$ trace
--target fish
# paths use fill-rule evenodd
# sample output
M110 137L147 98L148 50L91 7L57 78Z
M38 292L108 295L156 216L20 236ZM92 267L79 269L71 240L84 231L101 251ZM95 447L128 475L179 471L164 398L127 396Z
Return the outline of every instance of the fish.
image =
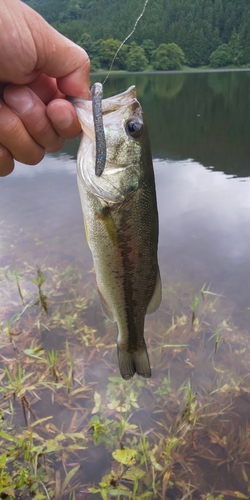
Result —
M126 381L136 374L145 378L151 378L151 369L144 334L145 315L157 310L161 302L161 281L157 255L158 241L158 216L155 183L149 135L141 105L137 99L135 86L131 86L125 91L119 94L102 100L102 110L103 130L105 135L106 157L105 164L101 174L96 174L97 152L92 106L92 102L78 98L71 98L83 131L77 157L77 179L83 214L87 241L92 253L98 291L104 315L112 322L116 322L118 331L117 346L118 363L121 375Z

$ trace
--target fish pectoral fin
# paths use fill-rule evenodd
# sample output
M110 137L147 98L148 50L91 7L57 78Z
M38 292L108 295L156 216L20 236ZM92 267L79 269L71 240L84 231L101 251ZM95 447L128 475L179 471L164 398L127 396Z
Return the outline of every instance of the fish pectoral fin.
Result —
M102 310L104 314L107 318L108 319L112 322L116 321L115 320L113 313L110 308L106 300L103 295L100 291L99 288L97 288L101 303Z
M124 351L117 344L117 350L119 367L122 378L127 380L133 377L135 373L145 378L151 378L151 370L146 345L143 350L138 353L131 353Z
M84 225L85 233L87 242L90 249L91 249L91 247L89 237L89 233L87 223L85 217L83 217Z
M96 218L100 221L101 221L110 240L115 247L119 247L119 237L115 223L111 213L109 207L104 207L102 211L100 213L96 214Z
M156 281L155 289L153 293L152 297L147 309L147 314L150 314L154 312L159 308L162 298L162 285L160 276L159 269L158 269Z

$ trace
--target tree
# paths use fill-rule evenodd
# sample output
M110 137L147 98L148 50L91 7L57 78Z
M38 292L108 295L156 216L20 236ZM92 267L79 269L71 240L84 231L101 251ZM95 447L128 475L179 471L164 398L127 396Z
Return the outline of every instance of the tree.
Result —
M154 51L156 47L154 41L150 39L145 39L142 44L141 46L144 50L146 58L147 58L148 62L151 62L153 51Z
M240 33L242 46L243 48L243 53L242 64L247 65L249 66L250 60L250 28L248 20L249 19L250 11L250 6L249 9L249 14L243 25L242 25Z
M96 56L95 56L91 58L90 57L91 72L93 72L100 69L101 67L100 61L98 57Z
M250 63L250 0L156 0L149 2L142 18L137 25L132 39L144 49L148 62L152 64L152 51L161 44L175 43L185 51L185 57L187 64L193 67L209 64L209 57L222 44L230 44L231 52L231 64L236 66ZM62 33L74 41L79 41L84 33L91 34L93 43L100 39L109 40L108 45L110 49L110 40L124 39L128 34L141 10L143 1L122 0L22 0L36 10L50 23ZM99 56L103 67L108 67L116 50L109 54L106 46L103 54L90 54L91 58ZM116 60L114 67L120 69L125 68L126 54L123 47ZM117 50L117 45L112 48ZM82 41L83 47L87 47Z
M138 46L135 42L132 42L130 46L126 61L126 69L129 71L141 71L145 70L148 64L148 61L145 55L145 53L143 47Z
M80 38L83 31L81 24L81 20L70 21L72 22L62 23L56 23L53 25L59 32L76 43Z
M91 35L90 35L87 33L83 33L77 43L90 55L90 53L93 41L92 40Z
M212 53L210 57L210 66L214 68L224 67L230 64L230 49L228 44L222 44L213 52Z
M100 69L101 65L99 56L100 52L100 47L103 40L93 41L91 36L87 33L83 33L80 38L77 42L88 54L90 59L91 67L91 71L96 71L94 70Z
M187 37L187 43L185 49L186 60L188 65L192 67L196 67L204 64L204 46L206 43L204 36L203 30L198 23L193 22L190 26Z
M241 43L240 35L235 32L237 31L234 30L231 37L229 44L228 43L230 54L230 63L234 65L234 66L238 66L242 63L243 59L243 49Z
M154 69L159 70L176 70L180 69L185 60L184 54L182 50L178 45L174 43L168 44L160 44L158 48L153 52L153 65Z
M224 23L223 11L223 7L222 0L215 0L214 4L213 13L213 23L215 27L219 29L219 30L220 35L223 31Z
M60 22L66 22L70 20L80 19L81 18L83 14L83 10L81 5L75 0L69 2L67 8L59 14L58 18Z
M106 40L102 40L100 47L100 51L99 55L102 66L109 69L109 68L118 48L120 47L121 43L120 41L112 38ZM125 67L127 50L127 46L123 45L119 51L115 59L114 63L113 68L120 69L124 69Z

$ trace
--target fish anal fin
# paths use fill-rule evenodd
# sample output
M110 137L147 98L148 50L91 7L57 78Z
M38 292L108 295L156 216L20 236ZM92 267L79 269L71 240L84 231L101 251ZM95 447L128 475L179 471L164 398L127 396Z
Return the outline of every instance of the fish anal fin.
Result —
M138 353L132 353L122 350L117 344L117 350L119 367L122 378L126 380L131 379L134 375L136 373L144 378L151 378L151 370L149 362L149 359L146 346Z
M150 314L154 312L159 308L162 298L162 285L160 276L159 269L158 270L157 275L155 288L151 299L147 309L147 314Z
M106 300L103 295L100 291L99 288L97 288L99 296L101 303L102 310L105 316L112 322L114 322L115 321L113 313L110 308Z

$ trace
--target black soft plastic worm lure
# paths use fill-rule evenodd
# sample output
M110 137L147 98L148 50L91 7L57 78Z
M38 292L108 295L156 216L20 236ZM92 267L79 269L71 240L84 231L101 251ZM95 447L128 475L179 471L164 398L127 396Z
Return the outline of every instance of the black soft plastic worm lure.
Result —
M104 170L106 161L106 143L104 129L103 125L102 106L103 87L101 83L96 82L91 88L92 98L92 103L94 126L95 130L96 146L96 150L95 173L97 176L101 176Z

